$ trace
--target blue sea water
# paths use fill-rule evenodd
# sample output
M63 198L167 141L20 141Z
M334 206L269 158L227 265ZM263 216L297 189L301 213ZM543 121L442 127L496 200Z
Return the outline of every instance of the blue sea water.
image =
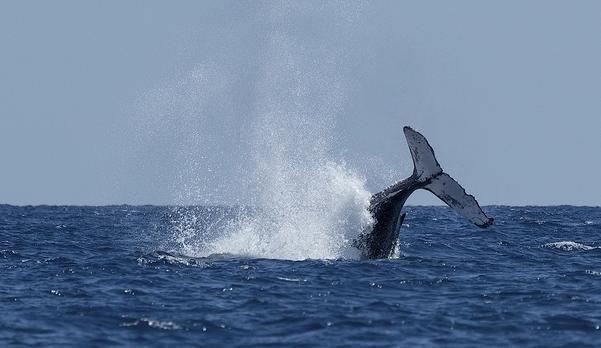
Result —
M372 347L417 346L465 347L482 346L558 347L592 347L601 345L601 208L564 206L552 207L486 207L485 211L495 218L495 225L485 230L473 227L446 207L408 207L406 224L401 231L400 256L394 259L365 261L355 260L277 260L228 255L193 257L177 251L173 244L173 207L135 206L82 207L68 206L17 207L0 205L0 346L168 346L367 346ZM214 209L198 208L196 212L218 220L228 209L216 214Z

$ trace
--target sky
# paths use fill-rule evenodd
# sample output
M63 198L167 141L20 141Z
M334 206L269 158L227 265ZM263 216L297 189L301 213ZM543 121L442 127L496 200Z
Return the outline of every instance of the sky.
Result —
M3 1L0 10L0 203L15 204L238 204L254 194L247 178L260 159L290 155L289 164L303 156L342 163L363 179L372 193L411 174L412 166L401 128L408 124L428 137L442 166L484 205L601 205L601 187L594 179L601 171L601 1L369 1L365 2L157 1ZM440 204L430 193L415 193L407 204Z

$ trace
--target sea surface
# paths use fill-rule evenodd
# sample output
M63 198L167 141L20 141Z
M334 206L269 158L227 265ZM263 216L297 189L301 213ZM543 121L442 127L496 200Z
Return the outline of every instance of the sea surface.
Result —
M601 208L564 206L550 207L485 206L487 213L495 218L495 225L484 230L473 227L446 207L406 207L407 215L401 234L398 258L382 260L325 259L285 260L224 253L199 257L178 246L174 230L177 208L150 206L108 206L102 207L46 206L19 207L0 205L0 346L220 346L439 347L599 347L601 343ZM227 218L230 208L195 207L200 225Z

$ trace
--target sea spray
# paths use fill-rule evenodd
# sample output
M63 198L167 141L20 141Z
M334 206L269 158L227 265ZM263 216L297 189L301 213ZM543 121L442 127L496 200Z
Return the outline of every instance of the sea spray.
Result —
M205 256L224 253L244 256L295 260L311 258L325 259L358 257L358 250L351 246L352 241L373 222L368 209L371 194L365 189L365 179L347 166L333 152L336 113L340 110L339 104L342 88L328 66L325 71L306 67L305 57L293 54L295 46L284 36L277 35L270 40L272 47L268 51L262 79L258 84L256 111L250 132L252 136L244 148L248 151L253 164L251 170L244 174L245 190L251 192L247 210L240 208L211 224L203 222L217 220L198 215L210 213L191 208L177 208L174 223L174 237L181 253L194 256Z
M261 208L252 215L243 215L232 221L224 231L224 236L209 244L206 253L231 253L244 256L296 260L311 258L315 259L358 258L358 250L351 246L352 242L364 228L369 228L372 223L372 218L367 209L370 195L364 188L364 182L342 165L327 163L321 167L305 168L303 178L287 188L276 184L271 191L261 192ZM287 177L283 176L278 180L285 181Z
M216 172L209 172L208 161L200 162L195 158L191 160L193 170L182 171L180 180L187 201L201 202L208 197L215 198L219 195L210 193L214 184L222 188L229 184L229 191L240 197L240 201L234 201L237 207L221 212L223 216L217 220L201 215L215 213L203 208L174 208L173 219L174 240L178 252L192 256L204 256L223 253L256 257L300 260L310 258L325 259L358 257L358 251L351 246L352 240L373 223L368 209L371 194L365 189L365 178L347 165L335 146L338 141L337 122L343 111L346 95L346 87L339 68L345 53L311 38L297 36L288 23L297 16L295 5L282 7L275 6L269 11L271 19L257 68L257 80L252 83L254 100L248 114L238 115L247 122L236 132L221 133L239 146L229 146L238 153L216 155L211 144L205 144L207 138L218 138L219 134L205 134L207 130L200 129L193 133L198 144L209 150L202 154L218 160L213 166L233 162L237 159L248 162L244 169L226 173L218 184ZM232 102L227 94L218 96L224 103ZM313 19L320 18L317 13L307 13ZM219 120L219 115L215 114L212 121ZM230 122L228 129L237 126Z
M301 167L290 166L264 179L262 188L258 191L252 206L218 207L175 207L171 216L174 240L178 253L196 257L204 257L216 254L227 254L248 257L297 260L314 259L358 258L359 253L350 243L363 231L372 227L373 219L368 210L370 194L365 188L365 180L344 165L330 162Z

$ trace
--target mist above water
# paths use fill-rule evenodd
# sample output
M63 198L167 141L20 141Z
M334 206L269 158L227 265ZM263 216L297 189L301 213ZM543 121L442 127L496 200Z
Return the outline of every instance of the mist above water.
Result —
M335 31L351 25L360 8L341 4L325 5L328 15L323 15L324 4L314 8L291 5L266 5L269 18L264 24L265 38L255 58L257 70L244 76L232 76L228 71L228 62L206 61L146 95L141 104L149 121L144 125L152 133L149 138L173 138L173 192L181 205L201 205L224 204L253 208L239 210L210 225L198 223L204 219L198 209L177 207L173 219L174 239L179 251L188 255L199 256L221 253L280 259L333 258L357 258L357 250L349 246L353 239L373 222L367 210L371 194L367 191L363 175L345 163L344 156L335 150L340 137L336 130L340 118L343 113L348 82L338 67L345 57L345 51L340 47L322 44L321 40L299 35L295 26L321 20ZM252 95L240 96L234 92L236 84L252 85Z

